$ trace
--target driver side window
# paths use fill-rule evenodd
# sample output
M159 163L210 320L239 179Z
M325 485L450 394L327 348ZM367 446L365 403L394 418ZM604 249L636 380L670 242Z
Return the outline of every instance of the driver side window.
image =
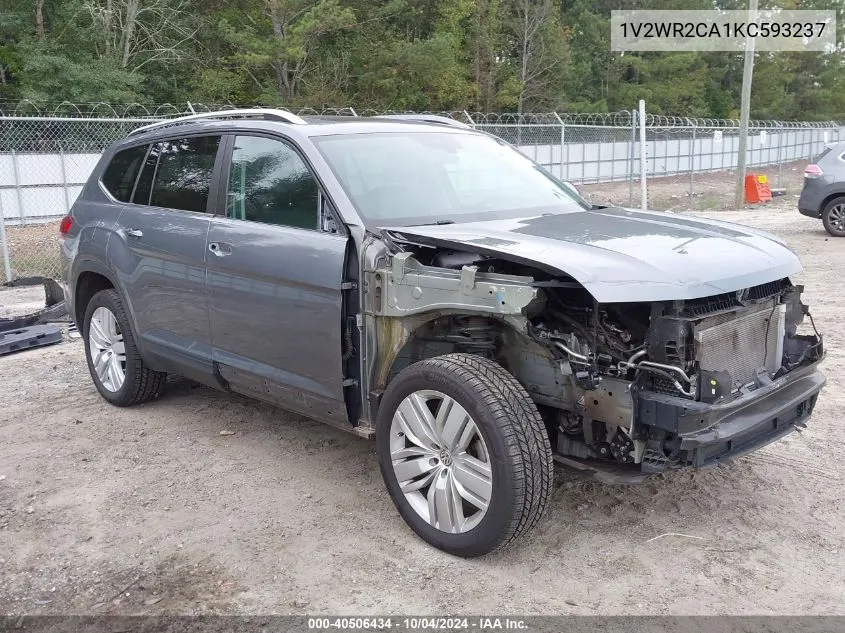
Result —
M318 230L318 186L304 162L290 146L279 140L254 136L236 136L229 175L226 216L230 218L305 229Z

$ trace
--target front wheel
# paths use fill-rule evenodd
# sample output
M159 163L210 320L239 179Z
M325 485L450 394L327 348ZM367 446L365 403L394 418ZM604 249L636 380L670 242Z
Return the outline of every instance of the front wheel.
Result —
M845 197L838 197L826 205L822 213L822 218L824 226L828 233L835 237L845 237Z
M403 370L389 385L380 404L377 422L377 448L381 470L388 492L405 521L424 540L442 550L464 557L479 556L508 544L535 526L548 503L553 477L553 460L547 432L533 401L513 376L491 360L464 354L453 354L420 361Z

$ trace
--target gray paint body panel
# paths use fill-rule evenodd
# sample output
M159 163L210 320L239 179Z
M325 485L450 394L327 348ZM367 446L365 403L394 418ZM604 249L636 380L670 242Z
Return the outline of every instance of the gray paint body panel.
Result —
M400 227L392 230L410 240L514 259L570 276L583 285L601 303L648 301L686 300L734 291L789 276L802 270L796 255L780 241L762 232L729 223L619 208L605 208L514 219L431 226Z
M235 374L220 370L233 389L275 402L284 407L307 414L347 422L342 383L342 316L341 285L347 241L345 236L230 219L216 216L212 220L207 242L221 244L229 255L207 255L207 283L214 362L236 369Z
M129 305L141 346L170 359L178 366L178 371L192 378L206 382L211 374L211 345L205 289L205 264L206 238L210 221L208 214L133 205L127 205L121 214L109 243L109 265L117 274L117 280ZM130 229L140 231L142 236L132 237L126 233Z

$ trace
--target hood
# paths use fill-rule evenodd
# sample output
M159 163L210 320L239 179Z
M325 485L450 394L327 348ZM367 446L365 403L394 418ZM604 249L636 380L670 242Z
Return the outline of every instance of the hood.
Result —
M757 230L725 222L654 212L644 212L621 208L598 208L522 218L412 227L383 227L411 242L468 251L533 265L555 274L565 274L579 282L601 303L692 299L734 291L787 277L802 270L797 256L779 239Z

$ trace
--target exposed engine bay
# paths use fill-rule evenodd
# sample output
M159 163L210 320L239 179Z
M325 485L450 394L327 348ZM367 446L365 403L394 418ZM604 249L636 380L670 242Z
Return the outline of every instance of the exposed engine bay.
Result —
M749 431L738 432L719 448L698 449L698 442L717 425L733 419L735 427L752 424L747 403L777 388L782 378L816 364L823 357L823 344L807 307L799 300L803 289L785 278L735 292L685 301L640 302L599 304L578 282L527 266L488 256L413 245L410 253L424 267L474 273L476 279L501 275L524 279L537 292L509 327L498 327L495 318L444 313L418 329L403 351L398 366L426 356L459 351L489 356L510 371L526 388L543 415L557 460L583 469L587 463L598 463L623 472L650 474L685 465L701 466L748 447L755 439ZM800 424L815 403L815 398L802 402L790 420L781 415L766 421L766 410L754 414L755 433L766 431L771 437L784 432L784 425ZM798 333L807 316L807 333Z

